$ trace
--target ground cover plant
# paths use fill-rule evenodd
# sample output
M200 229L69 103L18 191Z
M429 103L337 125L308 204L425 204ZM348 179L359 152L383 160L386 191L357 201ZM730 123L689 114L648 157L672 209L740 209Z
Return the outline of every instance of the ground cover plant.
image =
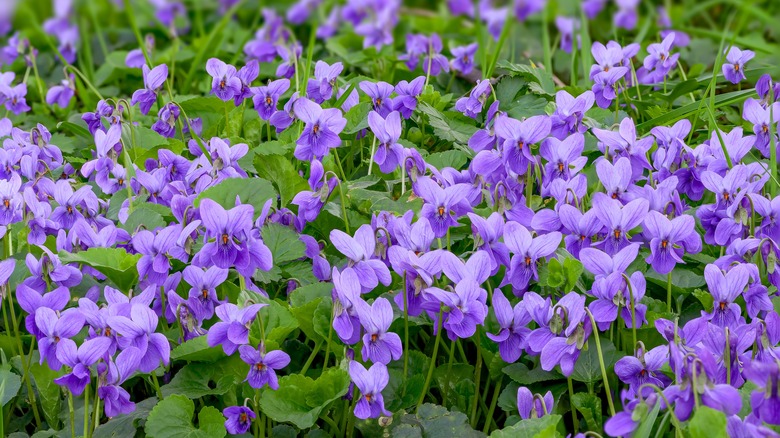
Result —
M780 186L777 169L780 78L777 20L780 3L737 1L544 0L423 2L303 0L279 4L236 0L4 0L0 2L0 140L0 320L0 437L192 437L326 437L779 436L780 302Z

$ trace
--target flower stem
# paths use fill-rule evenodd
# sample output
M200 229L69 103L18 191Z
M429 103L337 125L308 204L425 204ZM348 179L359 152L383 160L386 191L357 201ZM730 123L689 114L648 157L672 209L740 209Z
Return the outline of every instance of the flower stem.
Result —
M500 394L503 378L503 374L498 380L495 385L492 400L486 416L486 421L485 425L483 429L483 433L487 434L488 433L498 400Z
M368 176L372 175L372 170L373 164L376 145L376 141L377 139L375 135L372 141L371 152L369 157L369 161Z
M434 345L428 372L426 378L421 394L416 407L416 412L423 402L428 391L429 386L431 382L433 373L436 363L436 358L441 338L443 318L443 309L441 307L438 315L437 330Z
M481 334L480 326L477 326L477 330L475 336L475 344L477 351L477 360L474 377L475 385L474 397L472 401L470 424L472 428L476 428L477 418L477 411L481 378L482 358L480 344L480 332Z
M89 401L90 385L88 382L84 392L84 421L83 428L84 438L89 438L89 428L90 420L89 422L90 417L89 412Z
M99 427L100 423L100 407L99 386L100 386L98 382L96 382L95 393L95 397L94 420L94 424L90 428L90 435Z
M632 330L632 349L637 343L637 335L636 312L636 304L634 299L633 288L628 277L624 274L622 274L627 286L629 293L629 306L631 314Z
M578 418L576 410L573 404L573 395L574 397L573 383L571 377L567 377L569 397L571 408L573 431L576 433L579 429Z
M730 332L728 326L725 329L725 346L724 359L726 370L726 384L731 386L731 362L730 339Z
M332 319L330 325L329 323L328 337L327 337L324 360L323 365L323 374L327 367L329 358L332 335L333 329Z
M255 438L260 438L258 437L264 436L264 430L265 422L261 415L259 411L259 406L260 390L255 388L255 394L253 400L253 410L255 414Z
M344 181L346 181L344 173L339 160L337 153L334 148L335 160L339 169L341 173L341 177L338 181L341 204L343 219L345 227L345 231L347 234L351 234L347 215L346 202L346 196L343 185Z
M610 392L608 377L605 366L603 356L598 329L598 327L592 314L587 307L586 311L591 321L593 329L593 333L595 337L600 366L606 395L610 411L611 416L615 416L615 408L612 400L611 391Z
M159 400L162 401L164 397L163 396L156 374L152 371L151 375L153 383L155 387L156 393Z
M667 275L667 310L668 312L672 312L672 275L670 271Z
M332 419L326 414L319 417L333 429L333 436L343 436L338 426L333 419Z
M301 375L305 375L308 370L321 347L322 342L316 342L313 350L300 372Z
M74 409L73 396L72 392L68 391L68 403L70 423L71 433L71 437L74 438L76 437L75 430L75 413Z
M402 293L403 293L404 315L404 346L403 377L404 383L408 377L409 346L409 325L408 302L407 289L408 275L406 271L404 271L404 281ZM479 394L476 391L475 394Z

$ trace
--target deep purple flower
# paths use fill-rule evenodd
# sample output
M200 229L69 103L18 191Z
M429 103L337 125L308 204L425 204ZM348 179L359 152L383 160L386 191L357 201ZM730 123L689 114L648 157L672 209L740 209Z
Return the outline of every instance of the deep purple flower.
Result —
M760 102L753 98L749 98L744 102L743 113L743 118L753 124L753 131L756 136L756 141L755 146L765 157L770 158L770 148L771 136L775 135L772 131L780 120L780 102L776 102L766 108L763 107Z
M6 109L17 115L31 110L26 101L27 90L27 86L24 82L12 87L4 83L0 83L0 99L4 104Z
M606 277L614 273L624 273L630 264L636 259L639 249L639 244L633 243L628 245L614 255L611 256L595 248L585 248L580 251L580 260L583 264L586 270L594 275L597 279L601 277Z
M200 304L199 311L199 319L209 319L213 316L215 306L222 304L217 295L216 287L223 283L227 278L229 270L213 266L204 271L200 268L193 266L186 266L183 272L183 278L191 287L189 291L189 295L190 299L195 299Z
M695 228L695 219L689 215L683 215L670 220L666 216L651 210L644 220L644 235L650 242L651 255L646 258L647 262L651 264L654 270L660 274L666 274L672 271L677 263L684 263L682 257L685 253L694 254L701 251L701 239Z
M742 265L738 265L732 268L726 273L713 264L708 264L704 270L704 277L707 283L709 291L713 298L713 309L711 313L702 313L714 324L722 328L727 327L733 328L742 320L740 307L735 301L744 291L749 279L749 269Z
M615 67L607 71L596 74L593 78L594 83L592 91L593 91L597 105L601 108L605 109L611 107L612 101L616 99L618 86L617 83L622 77L626 75L629 71L626 67Z
M400 138L402 128L400 114L395 111L383 116L375 111L371 111L368 115L368 123L378 142L373 159L379 166L382 173L391 173L397 169L403 159L403 147L397 142Z
M121 315L108 317L108 325L122 336L118 338L119 348L125 348L132 346L139 349L143 354L139 366L140 372L149 373L156 369L162 361L163 366L168 366L171 348L168 339L161 333L157 333L158 317L156 313L144 304L131 304L130 318Z
M265 120L269 120L273 114L277 111L277 106L278 100L289 88L291 82L287 79L281 79L271 82L266 86L252 88L252 93L254 94L253 101L255 108L258 112L261 119Z
M502 139L503 152L506 163L509 168L516 173L521 174L525 174L528 170L529 163L534 162L535 158L532 151L532 145L540 142L550 134L551 128L551 122L549 116L537 116L529 117L522 122L504 115L503 117L498 117L495 123L495 131L497 136Z
M226 102L241 94L243 89L243 85L241 80L237 75L237 71L235 67L227 64L216 58L212 58L207 61L206 70L212 78L212 82L211 93L215 94L219 99Z
M157 95L167 78L168 74L168 67L165 63L150 69L145 63L142 67L144 84L144 88L134 92L131 101L131 105L138 104L142 114L148 114L151 107L157 100Z
M440 238L445 236L449 228L458 225L457 219L472 209L466 198L472 187L467 184L457 184L444 188L440 186L429 177L419 177L414 185L415 190L425 201L419 215L428 219L436 237Z
M564 376L569 376L573 373L575 364L582 348L586 343L591 331L590 321L586 320L585 305L585 296L570 292L558 301L557 305L549 311L549 319L547 324L536 329L529 336L529 346L534 352L539 351L542 369L549 371L559 364ZM531 297L537 302L542 299L535 294L531 293ZM533 316L534 310L529 309Z
M472 44L452 48L451 51L453 58L451 62L453 70L465 75L470 74L474 67L474 58L478 48L478 43L472 43Z
M38 307L35 312L35 323L39 330L41 335L39 339L40 365L46 361L52 370L57 371L61 368L62 362L59 358L58 351L66 344L75 343L70 339L81 331L85 322L85 318L78 310L70 309L63 312L58 316L55 311L47 307Z
M60 84L52 87L47 91L45 102L50 105L56 104L63 108L67 107L75 94L74 81L74 75L72 74L67 78L62 80Z
M364 224L356 230L353 238L341 230L333 229L330 234L331 244L349 259L349 266L356 275L363 292L374 290L380 282L384 285L389 285L391 281L391 276L387 266L381 261L375 258L376 240L373 228L369 224Z
M625 274L616 272L602 278L598 278L593 284L591 294L597 299L588 305L600 330L607 330L614 321L621 317L627 328L631 328L635 325L640 328L646 321L646 304L639 304L645 294L646 288L646 281L643 274L638 271L631 274L628 279L624 278ZM632 315L632 306L634 310Z
M208 346L213 347L221 344L226 355L233 355L240 345L245 345L249 343L249 327L254 320L259 310L267 305L260 303L254 304L241 308L231 303L225 303L215 308L215 312L220 319L220 321L214 324L209 330L207 337Z
M469 96L460 98L456 101L455 108L460 112L469 117L476 119L481 113L485 103L492 90L490 85L490 81L484 80L477 80L477 85L470 91Z
M393 110L393 103L390 96L394 90L394 87L389 83L381 81L375 83L371 81L361 81L359 85L360 89L370 97L374 109L380 116L385 117Z
M579 31L580 23L578 19L570 17L558 16L555 20L556 26L560 34L561 41L560 42L560 49L567 53L571 53L572 51L575 33ZM577 34L576 38L578 49L581 44L580 34Z
M498 334L487 333L488 338L498 343L500 356L506 363L514 363L519 359L523 350L526 346L527 338L531 331L527 326L532 320L530 315L526 310L524 302L519 302L513 307L500 290L495 290L492 296L492 305L500 330Z
M532 278L538 281L537 261L553 254L558 247L562 238L561 233L555 232L535 237L524 227L516 222L509 221L504 225L504 236L505 244L513 254L507 274L502 284L511 284L515 290L524 291L528 286Z
M403 80L398 83L395 88L395 92L397 96L393 100L393 109L400 112L402 116L406 119L410 118L412 113L416 109L418 101L418 96L422 93L425 80L425 76L420 76L409 82Z
M758 388L752 392L750 398L753 415L762 421L771 424L776 425L780 424L780 398L777 391L778 385L778 366L776 362L772 361L763 362L758 360L750 360L745 364L743 372L746 378L756 384Z
M362 338L363 342L362 352L363 360L387 365L392 360L397 360L401 358L403 351L401 340L398 334L388 331L393 319L393 309L387 298L379 297L370 305L361 300L357 301L359 319L365 331Z
M241 82L241 90L234 95L234 103L236 106L240 106L244 100L253 96L253 92L251 88L251 83L259 76L259 64L257 60L249 60L242 68L237 71L236 76Z
M565 90L561 90L556 93L556 108L554 113L550 116L551 122L551 134L560 140L565 140L568 135L576 132L583 133L587 130L586 126L582 124L584 114L591 109L595 101L595 96L592 91L588 90L575 98Z
M602 193L597 193L593 199L593 207L607 232L606 239L593 245L602 248L608 254L613 256L630 244L629 237L629 232L640 224L647 214L649 207L648 201L644 199L636 199L623 206L617 201Z
M346 120L339 109L335 108L324 109L316 103L306 98L299 98L294 105L295 115L306 124L296 143L295 157L301 160L310 161L314 158L321 159L329 153L330 149L338 147L341 143L339 135L346 125Z
M319 104L330 99L333 95L333 91L336 86L336 80L343 70L343 65L340 61L330 65L322 61L317 61L315 65L314 78L310 78L306 87L306 97Z
M349 362L349 373L350 377L359 390L361 394L360 398L355 406L354 413L357 418L361 419L376 418L381 415L388 416L393 415L385 409L382 391L387 385L389 381L389 375L386 365L379 363L375 363L367 370L363 365L353 360Z
M25 319L25 327L29 333L39 338L45 336L41 331L36 323L36 313L37 309L44 307L52 310L58 312L62 311L65 307L70 299L70 293L67 287L58 287L52 291L44 294L43 295L37 291L24 284L18 284L16 291L16 298L19 305L28 315ZM14 259L7 259L0 268L5 268L5 272L13 272L13 267ZM4 280L0 274L0 287L4 287L3 285L7 282L7 278ZM4 292L1 296L5 296Z
M254 271L249 268L252 263L251 246L262 245L259 249L262 257L263 269L268 270L271 266L270 252L262 243L251 238L250 234L254 209L251 205L238 205L230 210L226 210L216 202L207 198L202 200L200 207L201 218L206 229L205 237L207 241L197 256L198 265L205 266L213 265L225 269L235 266L240 271L245 271L250 277Z
M735 84L737 84L746 78L744 71L746 67L745 64L755 56L754 52L750 50L740 50L739 48L731 46L726 55L726 62L722 66L722 71L726 79Z
M554 405L554 399L552 394L549 390L544 396L537 394L535 397L527 387L519 387L517 394L517 405L520 416L523 420L527 419L540 418L546 415L552 414Z
M643 67L649 71L655 71L655 76L662 78L666 77L670 70L675 67L680 53L670 54L675 38L676 33L671 33L665 37L661 43L650 44L647 49L648 55L643 62Z
M256 417L255 413L249 408L245 406L231 406L223 409L223 414L226 418L225 427L228 433L235 435L239 435L247 433L249 431L252 422Z
M663 388L672 381L665 375L661 371L662 366L668 361L669 349L666 345L662 345L645 352L642 348L638 349L636 356L628 355L621 358L615 365L615 372L622 382L628 384L630 393L633 395L638 393L641 386L647 383L651 383L661 388ZM651 390L645 387L642 394L646 397Z
M332 274L333 285L332 296L334 306L333 327L340 339L346 344L351 345L359 341L361 332L359 319L357 315L358 311L358 302L360 301L361 285L357 274L352 268L347 267L341 273L334 266Z
M263 346L257 349L249 345L241 345L239 348L239 353L242 360L250 366L249 372L246 379L251 387L259 389L267 384L272 389L276 391L279 387L275 370L285 368L290 362L290 356L286 353L280 350L271 351L266 353Z
M161 284L167 279L170 268L170 263L167 254L175 245L180 233L180 229L174 226L170 226L163 229L156 233L147 230L143 230L137 233L133 238L132 242L135 249L144 256L138 261L137 268L141 278L147 277L153 284Z
M71 393L76 396L81 395L90 381L91 372L89 367L102 358L107 352L111 342L108 338L102 337L85 340L82 345L77 348L75 342L69 339L62 340L57 351L58 359L63 363L71 368L71 372L53 380L59 385L66 386Z
M592 209L583 214L576 208L567 204L559 206L558 215L561 223L568 231L564 238L567 251L575 257L579 258L580 251L591 246L593 237L604 227L596 214L595 210Z

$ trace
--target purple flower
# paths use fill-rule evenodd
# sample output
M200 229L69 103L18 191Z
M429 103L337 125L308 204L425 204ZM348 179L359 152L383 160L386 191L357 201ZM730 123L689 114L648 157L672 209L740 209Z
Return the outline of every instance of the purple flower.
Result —
M608 254L613 256L630 244L629 237L629 232L640 224L647 214L649 209L648 201L644 199L636 199L623 206L617 201L602 193L597 193L593 199L593 207L606 230L607 234L606 239L593 245L602 248Z
M615 372L622 382L629 385L629 391L632 396L638 393L640 387L645 384L650 383L662 388L666 387L671 381L668 377L661 372L662 366L668 362L669 348L665 345L661 345L649 351L645 351L641 348L637 350L637 356L626 355L615 364ZM646 388L642 391L645 397L651 392L650 388Z
M330 65L322 61L318 61L315 65L314 78L310 78L307 85L306 92L308 98L317 103L321 103L330 99L333 95L333 90L336 85L336 80L343 70L343 65L340 61Z
M755 146L765 157L770 158L770 152L769 148L771 140L771 136L775 135L772 131L773 127L780 121L780 102L776 102L766 108L763 107L760 102L753 98L749 98L744 102L743 113L743 118L754 125L753 131L756 136Z
M676 33L671 33L660 43L649 44L648 49L648 56L643 60L643 65L646 70L656 72L656 76L665 77L676 64L679 57L679 53L672 55L670 54L675 38Z
M251 83L259 76L259 64L257 60L250 60L246 65L237 71L236 76L241 81L241 90L234 95L234 103L236 106L240 106L244 100L253 96L253 93L251 87Z
M235 266L238 270L247 270L251 261L249 244L250 238L249 234L252 227L252 221L254 209L251 205L238 205L230 210L226 210L216 202L207 198L202 200L200 207L201 218L206 229L204 236L207 240L201 250L196 257L199 265L203 266L214 265L220 268L225 269Z
M615 100L617 96L617 82L630 71L625 67L614 67L609 70L597 74L593 77L594 83L592 91L593 91L597 105L601 108L605 109L610 107L613 100Z
M569 376L573 373L575 364L582 348L586 343L592 329L589 322L585 322L585 296L570 292L559 300L557 304L552 310L548 325L540 327L532 332L529 338L529 346L536 350L540 348L540 362L543 370L550 371L558 364L564 376Z
M231 406L223 409L223 414L226 418L225 427L228 433L235 435L239 435L247 433L249 431L252 422L256 417L255 413L250 409L245 406Z
M502 284L511 284L515 290L520 291L526 290L532 278L538 281L537 261L553 254L558 247L562 238L561 232L554 232L533 238L526 228L516 222L509 221L504 225L504 240L507 246L513 254L506 276Z
M277 106L278 100L289 88L291 82L287 79L280 79L270 83L266 86L252 88L252 93L254 94L253 101L255 107L261 119L265 120L269 120L274 113L277 112Z
M59 345L57 352L58 359L63 363L71 367L71 372L53 380L60 386L66 386L71 393L76 396L80 396L90 381L91 372L89 367L102 358L106 353L111 344L110 338L100 337L84 341L82 345L77 348L75 342L69 339L64 339Z
M560 179L568 180L579 172L587 163L587 158L581 156L585 142L583 134L575 133L568 136L565 140L561 141L553 137L549 137L542 142L539 153L547 162L545 165L545 172L542 181L546 187L553 179Z
M477 80L477 84L471 91L468 97L461 97L456 101L455 108L466 116L476 119L481 112L486 101L492 90L491 88L490 81L484 80Z
M537 394L535 397L527 387L519 387L517 394L517 405L519 414L522 419L540 418L553 412L554 400L552 393L549 391L543 396Z
M189 291L189 298L197 301L200 305L198 319L210 319L214 313L214 309L216 305L222 304L217 295L216 287L223 283L227 278L229 270L213 266L204 271L200 268L193 266L186 266L183 272L183 278L191 287Z
M568 135L577 132L584 133L588 128L581 123L586 112L591 109L595 101L595 97L592 91L586 91L576 98L564 90L561 90L556 93L556 108L554 113L550 116L551 122L551 134L560 140L565 140Z
M573 45L575 31L578 32L580 27L580 23L578 19L569 17L558 16L555 20L556 26L561 36L560 49L567 53L571 53ZM580 35L576 35L578 49L581 44Z
M361 394L360 398L355 406L354 413L357 418L361 419L376 418L382 415L389 416L393 415L385 409L382 391L387 385L389 381L389 375L386 365L379 363L375 363L367 370L363 365L353 360L349 362L349 373L350 377L359 390Z
M347 267L340 273L337 268L333 268L332 276L333 284L332 297L334 305L333 327L340 339L346 344L351 345L359 341L361 332L359 319L357 315L358 311L357 304L360 300L361 287L358 276L352 268Z
M451 51L453 58L451 62L453 70L458 72L464 75L468 75L474 69L474 58L478 48L478 43L472 43L472 44L452 48Z
M418 96L422 93L425 80L425 76L420 76L409 82L403 80L398 83L395 88L395 92L397 96L393 100L393 109L400 112L402 116L406 119L410 118L418 103Z
M159 65L150 70L150 69L145 63L142 67L144 84L144 89L135 91L131 100L131 105L138 104L142 114L148 114L151 107L157 100L157 95L167 78L168 74L168 66L164 64Z
M164 366L168 366L171 351L169 343L165 335L156 332L159 317L146 304L131 304L130 318L121 315L108 317L108 325L121 335L117 340L120 348L124 349L130 346L137 348L141 351L142 357L139 366L141 372L148 373L158 368L161 362Z
M583 214L576 208L567 204L562 204L558 210L558 215L561 223L568 232L564 238L567 251L578 259L582 249L591 247L592 239L604 227L596 214L595 210L590 210Z
M75 343L70 339L80 332L85 323L85 318L78 310L70 309L63 312L58 316L52 308L44 307L38 307L35 312L35 323L39 330L41 335L39 339L40 365L46 361L51 369L58 372L62 365L60 358L59 350L66 344L72 344L75 348Z
M635 272L626 280L623 273L615 272L604 278L599 278L594 282L591 293L596 299L589 306L595 320L601 330L607 330L614 321L621 316L627 328L633 328L635 321L637 327L641 327L646 321L646 305L639 303L645 295L646 287L646 281L642 272ZM631 310L632 304L635 310L633 316Z
M356 275L363 292L372 291L380 282L387 286L391 281L391 276L387 266L381 261L375 258L376 240L373 228L367 224L363 224L355 233L354 238L340 230L335 229L331 231L330 236L331 244L349 259L349 266Z
M0 83L0 99L4 104L6 109L12 112L16 115L29 111L31 109L26 102L27 86L24 82L12 87L9 85L4 83Z
M49 89L46 95L46 99L47 104L52 105L56 104L65 109L69 104L75 93L73 82L74 82L74 75L72 74L67 78L62 80L60 85L54 86Z
M147 277L150 282L161 285L167 279L170 268L170 264L167 254L175 245L180 233L180 229L174 225L161 230L156 234L147 230L143 230L137 233L132 239L133 247L144 256L138 261L137 268L141 278Z
M618 5L618 9L613 18L615 26L629 30L633 30L636 26L638 19L637 10L640 0L617 0L614 2Z
M504 235L504 219L502 215L495 211L486 219L474 213L467 213L472 223L472 230L474 237L475 245L482 251L487 253L491 261L491 269L490 274L495 275L501 266L508 266L510 261L510 255L509 250L505 244L498 241Z
M526 326L532 321L530 314L526 310L525 305L522 301L518 303L513 307L500 290L495 290L492 296L492 305L500 330L498 334L487 333L488 338L498 343L499 351L501 358L508 363L514 363L519 359L523 350L526 347L527 339L532 330Z
M744 65L756 55L752 50L740 50L739 48L731 46L726 55L726 62L722 66L722 71L726 79L732 83L737 84L746 78L744 71L746 66Z
M760 420L769 424L777 425L780 424L780 399L777 392L778 384L778 366L776 362L772 361L763 362L758 360L750 360L745 363L743 373L747 379L756 384L758 388L752 392L750 397L752 410L753 414Z
M240 345L245 345L249 343L249 327L254 320L259 310L267 305L260 303L241 308L231 303L225 303L215 308L215 312L220 319L220 322L215 323L209 330L207 337L208 346L213 347L221 344L226 355L233 355Z
M507 165L514 172L520 174L525 174L528 170L528 165L536 160L532 151L532 145L540 142L550 134L551 128L551 122L549 116L536 116L530 117L521 122L507 116L497 117L495 124L495 131L497 136L503 140L502 144L504 157Z
M473 336L478 325L483 325L488 312L486 304L487 293L480 287L478 282L471 278L463 278L456 284L454 293L434 287L429 288L425 291L434 299L424 302L423 306L434 321L434 327L438 327L438 312L442 312L442 326L447 332L448 338L453 341L459 338L465 339Z
M382 173L391 173L397 169L403 159L403 147L397 142L400 138L402 128L400 114L396 111L391 112L385 116L383 116L375 111L371 111L368 115L368 123L377 140L379 141L373 159L379 166Z
M346 125L346 120L339 109L335 108L324 109L314 102L305 98L299 98L294 105L295 115L305 123L305 127L297 141L294 156L300 160L310 161L314 158L321 160L324 156L328 155L330 149L338 147L341 143L339 135Z
M358 309L358 317L364 329L362 355L364 361L371 361L375 363L389 364L391 360L397 360L401 358L403 351L401 340L398 334L388 331L393 319L393 310L389 301L385 298L379 297L370 305L361 300L357 301Z
M70 299L70 293L67 287L58 287L52 291L42 295L37 291L24 284L18 284L16 291L16 297L19 305L28 315L25 320L25 326L28 332L38 338L45 336L36 323L36 311L40 308L47 308L57 312L62 311L65 307ZM5 268L5 272L9 273L13 271L14 259L7 259L0 268ZM2 275L0 275L0 287L3 287L8 280ZM4 292L1 296L5 296Z
M360 89L371 99L374 111L378 113L380 116L385 117L393 110L393 103L390 96L394 90L394 87L389 83L380 81L375 83L370 81L361 81L359 85Z
M310 169L310 175L308 180L311 191L302 190L296 194L291 203L298 206L298 216L308 222L315 221L333 190L338 183L337 177L325 178L326 174L321 162L316 159L312 159Z
M279 386L275 370L285 368L290 362L290 356L286 353L280 350L271 351L266 353L263 346L257 349L249 345L241 345L239 348L239 353L242 360L250 366L246 381L254 388L259 389L267 384L272 390L277 390Z
M702 313L710 322L722 328L727 327L733 328L742 320L740 307L735 301L742 293L747 285L749 278L749 269L742 265L738 265L732 268L725 274L716 265L710 264L704 268L704 277L708 287L709 291L713 298L713 309L711 313Z
M623 274L630 264L636 259L639 249L639 244L631 243L611 257L609 255L595 248L585 248L580 251L580 260L583 264L586 270L594 275L596 279L606 277L614 273Z
M163 106L158 113L158 120L153 124L152 129L159 134L168 138L174 138L176 131L176 123L180 114L180 108L176 103L172 102Z
M102 363L98 365L99 384L98 389L98 396L104 401L105 409L105 413L107 417L114 417L121 414L129 414L135 410L135 404L130 399L130 394L120 385L126 380L136 371L141 359L141 351L134 347L128 347L117 356L115 361L107 360L104 367ZM111 348L107 351L111 352Z
M429 177L419 177L414 185L415 190L425 202L420 212L420 217L427 218L436 237L440 238L445 236L449 228L458 225L457 219L469 211L471 207L466 198L472 187L468 184L457 184L444 188L440 186Z
M698 253L701 249L701 239L695 228L695 219L689 215L683 215L670 220L666 216L655 211L650 211L644 221L644 237L650 240L651 255L646 258L647 262L651 264L654 270L660 274L666 274L672 271L677 263L683 263L682 256L686 253Z
M243 90L243 84L241 79L237 75L236 67L227 64L216 58L212 58L207 61L206 69L208 73L212 78L212 86L211 93L215 94L219 99L226 102L241 94Z

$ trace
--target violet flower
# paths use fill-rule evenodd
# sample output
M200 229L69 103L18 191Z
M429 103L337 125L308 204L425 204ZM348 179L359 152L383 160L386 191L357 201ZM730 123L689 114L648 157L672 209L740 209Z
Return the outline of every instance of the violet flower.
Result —
M83 344L77 348L75 342L69 339L65 339L59 344L60 348L57 351L58 360L72 368L70 372L53 380L59 385L67 387L70 392L76 396L81 395L86 387L90 383L91 372L89 367L101 359L107 352L111 342L108 338L102 337L86 340Z
M383 363L374 363L367 371L363 365L353 360L349 362L349 373L350 377L359 390L361 395L358 401L355 405L354 413L357 418L361 419L376 418L381 415L388 416L393 415L385 409L382 391L389 382L389 376L387 368Z
M216 307L215 312L220 319L220 321L214 324L209 330L207 337L207 342L210 348L221 344L226 355L230 356L242 345L249 344L249 328L261 308L268 304L258 303L241 308L231 303L225 303Z
M360 89L370 97L373 106L373 110L377 112L380 116L385 117L393 110L393 104L390 96L394 90L394 87L389 83L381 81L375 83L370 81L361 81L359 85Z
M419 177L414 185L415 190L425 202L420 212L420 216L428 219L436 237L440 238L445 236L449 228L458 225L457 219L472 209L465 198L471 189L470 185L461 183L444 188L440 186L429 177Z
M289 79L280 79L271 82L266 86L256 87L252 88L254 106L262 120L268 121L277 110L278 99L289 89L290 83Z
M474 58L478 48L478 43L473 43L469 45L451 48L451 51L453 58L451 62L452 69L464 75L470 74L474 68Z
M260 389L267 384L271 389L276 390L279 388L276 371L285 367L290 363L290 356L286 353L280 350L271 351L266 353L262 345L257 349L249 345L241 345L239 348L239 353L242 360L250 366L246 380L250 386L256 389Z
M582 121L586 112L591 109L595 101L595 96L592 91L588 90L575 98L570 94L564 90L560 90L556 94L555 98L556 104L555 112L550 116L551 124L551 135L561 140L565 140L568 135L576 132L583 133L587 130L587 126L583 125Z
M528 165L536 160L532 151L532 146L541 141L549 135L551 130L551 122L549 117L545 116L536 116L530 117L521 122L509 117L506 116L502 117L498 117L495 123L495 131L497 136L503 140L503 153L507 166L514 172L522 175L528 171Z
M330 99L333 95L333 90L336 85L336 80L343 70L343 65L340 61L330 65L322 61L317 61L315 65L314 78L309 78L306 88L306 97L319 104Z
M212 78L212 82L211 93L216 95L219 99L226 102L241 94L243 89L242 80L237 76L237 72L235 67L224 62L216 58L212 58L207 61L206 68L207 72Z
M347 267L341 273L334 266L332 274L333 285L332 298L334 304L333 311L334 312L332 325L338 336L345 344L352 345L360 340L361 331L357 303L361 300L360 296L361 290L360 282L357 274L352 268Z
M134 92L131 101L131 105L138 104L142 114L146 115L157 100L157 95L167 78L168 74L168 67L165 63L150 69L145 63L142 67L143 74L144 88Z
M378 142L373 159L379 166L382 173L391 173L397 169L403 159L403 148L398 142L402 131L400 114L395 111L391 112L385 116L372 110L368 115L368 123Z
M602 193L597 193L593 199L593 207L598 217L606 228L607 234L604 240L593 245L602 248L608 254L613 256L630 244L629 237L629 232L640 224L647 214L649 207L648 201L644 199L636 199L623 206L617 201Z
M346 125L346 120L339 109L335 108L324 109L314 102L305 98L301 98L295 101L294 107L295 115L305 123L305 127L297 141L294 156L300 160L310 161L314 158L321 159L329 153L330 149L338 147L341 143L339 135Z
M225 425L227 432L233 435L239 435L247 433L251 427L252 422L256 417L255 413L249 408L245 406L229 406L223 410L223 414L226 418Z
M537 261L542 258L548 257L554 253L560 243L562 236L558 231L536 237L532 237L529 231L524 227L516 222L509 221L504 225L504 242L513 254L506 276L502 284L511 284L515 290L522 291L526 290L532 278L538 281Z
M554 399L552 394L549 390L544 396L537 394L535 397L527 387L519 387L517 394L517 404L518 412L522 420L529 419L540 418L546 415L552 414L554 405Z
M425 76L420 76L411 81L402 80L396 85L395 90L397 97L393 98L393 109L400 112L402 116L406 119L410 118L418 103L418 96L422 93L425 80Z
M682 257L685 253L694 254L700 252L702 246L701 239L695 228L695 219L689 215L683 215L670 220L666 216L654 211L650 211L644 220L644 237L650 240L651 255L646 258L656 272L663 275L671 272L677 263L684 263Z
M85 318L77 309L70 309L63 312L58 316L52 308L44 307L38 307L35 312L35 323L40 332L41 336L38 340L40 357L40 364L43 364L45 360L53 371L59 371L62 365L60 358L59 350L66 344L76 344L70 339L79 333L85 324Z
M370 306L361 300L357 301L358 309L358 317L364 329L362 353L363 360L387 365L393 360L399 360L404 352L401 340L398 334L388 331L393 319L393 309L387 298L379 297Z
M373 228L369 224L364 224L355 231L354 238L337 228L331 231L330 236L331 244L349 259L349 266L356 275L363 292L374 290L380 282L384 285L389 285L391 281L391 276L387 266L381 261L374 258L376 246L376 240Z
M732 83L737 84L746 78L744 71L746 67L745 64L755 56L754 52L750 50L740 50L739 48L731 46L726 55L726 62L723 63L722 67L722 71L726 79Z
M108 317L108 325L121 335L117 340L121 349L130 346L138 348L143 354L139 366L140 372L149 373L156 369L162 363L164 367L169 364L171 350L168 339L161 333L157 333L158 317L156 313L144 304L131 304L130 318L120 315Z
M500 330L498 334L486 333L488 338L498 343L499 353L502 359L508 363L514 363L519 359L523 350L526 346L527 338L531 334L531 329L527 327L532 319L530 315L526 310L525 305L522 301L518 303L513 307L500 290L495 290L492 296L492 305Z
M621 358L615 365L615 372L622 382L629 385L629 392L632 396L638 393L641 386L645 384L650 383L660 388L666 387L671 381L668 377L661 372L661 368L668 360L669 350L666 345L662 345L645 352L641 347L637 351L636 356L632 355L628 355ZM647 397L652 390L646 387L643 391L643 396Z

